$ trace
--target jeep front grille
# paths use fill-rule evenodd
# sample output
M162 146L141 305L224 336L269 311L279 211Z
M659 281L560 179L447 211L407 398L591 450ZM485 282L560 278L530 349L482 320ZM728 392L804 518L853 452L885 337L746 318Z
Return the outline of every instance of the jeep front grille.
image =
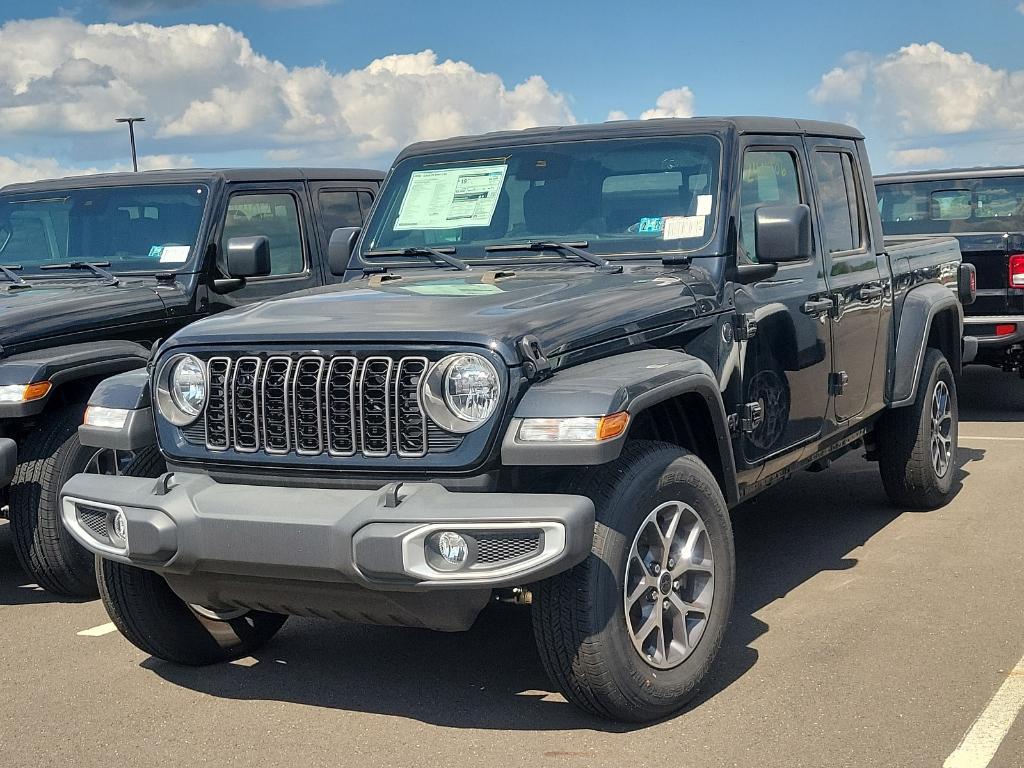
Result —
M213 357L208 360L209 398L201 424L205 429L205 445L209 450L278 454L384 457L394 454L400 457L423 457L429 452L450 450L458 444L459 437L445 433L427 418L419 403L419 382L430 366L427 358L414 356L395 358L384 356L357 357L306 355L295 359L280 355L263 358L255 356ZM190 441L195 437L194 430L189 432Z

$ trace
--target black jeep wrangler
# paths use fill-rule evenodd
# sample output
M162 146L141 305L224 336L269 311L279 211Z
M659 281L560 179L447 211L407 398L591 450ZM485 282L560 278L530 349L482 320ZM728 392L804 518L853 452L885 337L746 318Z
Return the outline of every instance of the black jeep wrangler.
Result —
M380 172L348 169L239 169L233 170L176 170L90 176L11 185L0 191L0 515L9 515L17 559L41 587L64 596L96 596L93 558L68 536L59 522L58 493L64 482L76 472L118 472L130 458L130 452L82 446L76 435L94 385L109 375L146 366L153 343L201 317L278 295L341 280L342 264L333 276L326 259L329 234L337 227L361 223L384 175ZM111 424L101 408L88 415L98 423Z
M511 132L414 145L398 156L362 235L341 228L332 235L332 259L351 262L350 282L194 323L162 344L148 375L117 376L100 386L92 402L124 417L124 428L84 426L82 441L138 451L130 476L77 475L62 489L63 524L99 558L101 593L113 621L130 641L157 658L202 665L252 653L292 614L464 631L494 597L530 602L540 654L554 683L572 702L600 716L637 722L664 717L692 698L720 646L733 602L736 564L728 509L799 470L865 445L896 505L933 508L951 499L957 473L957 378L963 359L961 298L970 299L970 275L952 238L884 249L862 135L845 126L778 118L649 120Z

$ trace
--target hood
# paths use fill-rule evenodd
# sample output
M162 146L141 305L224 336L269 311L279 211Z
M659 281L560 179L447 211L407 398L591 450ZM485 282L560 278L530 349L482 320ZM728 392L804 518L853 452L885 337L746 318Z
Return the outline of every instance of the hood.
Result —
M691 319L714 309L714 285L704 268L672 269L658 266L613 275L593 270L518 270L510 276L485 271L408 273L398 279L376 284L367 278L224 313L192 324L169 340L173 345L224 344L259 347L277 342L342 343L427 343L483 345L503 351L507 358L521 335L536 335L546 355L557 355L607 339Z
M31 288L10 289L0 282L0 345L7 348L18 347L42 340L49 342L58 337L112 327L164 316L164 304L155 291L153 281L121 278L118 286L109 286L96 279L30 278Z

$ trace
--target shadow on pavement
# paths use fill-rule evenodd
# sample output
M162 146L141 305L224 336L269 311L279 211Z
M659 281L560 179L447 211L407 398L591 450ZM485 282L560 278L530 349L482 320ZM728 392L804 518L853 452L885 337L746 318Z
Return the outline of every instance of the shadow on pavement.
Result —
M1024 421L1024 382L1019 375L1004 372L1000 369L984 366L968 366L959 382L960 421L987 422L1017 422Z

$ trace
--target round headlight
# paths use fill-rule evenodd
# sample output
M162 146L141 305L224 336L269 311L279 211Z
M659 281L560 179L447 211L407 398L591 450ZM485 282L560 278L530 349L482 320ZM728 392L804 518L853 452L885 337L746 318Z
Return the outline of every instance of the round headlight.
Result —
M443 428L451 432L464 433L471 431L485 423L494 413L499 405L501 388L499 376L493 365L481 355L469 353L446 356L432 367L425 378L421 394L424 407L431 419Z
M186 426L195 421L205 406L208 390L205 367L201 360L190 354L181 354L173 357L162 366L157 377L157 402L160 413L175 426Z

